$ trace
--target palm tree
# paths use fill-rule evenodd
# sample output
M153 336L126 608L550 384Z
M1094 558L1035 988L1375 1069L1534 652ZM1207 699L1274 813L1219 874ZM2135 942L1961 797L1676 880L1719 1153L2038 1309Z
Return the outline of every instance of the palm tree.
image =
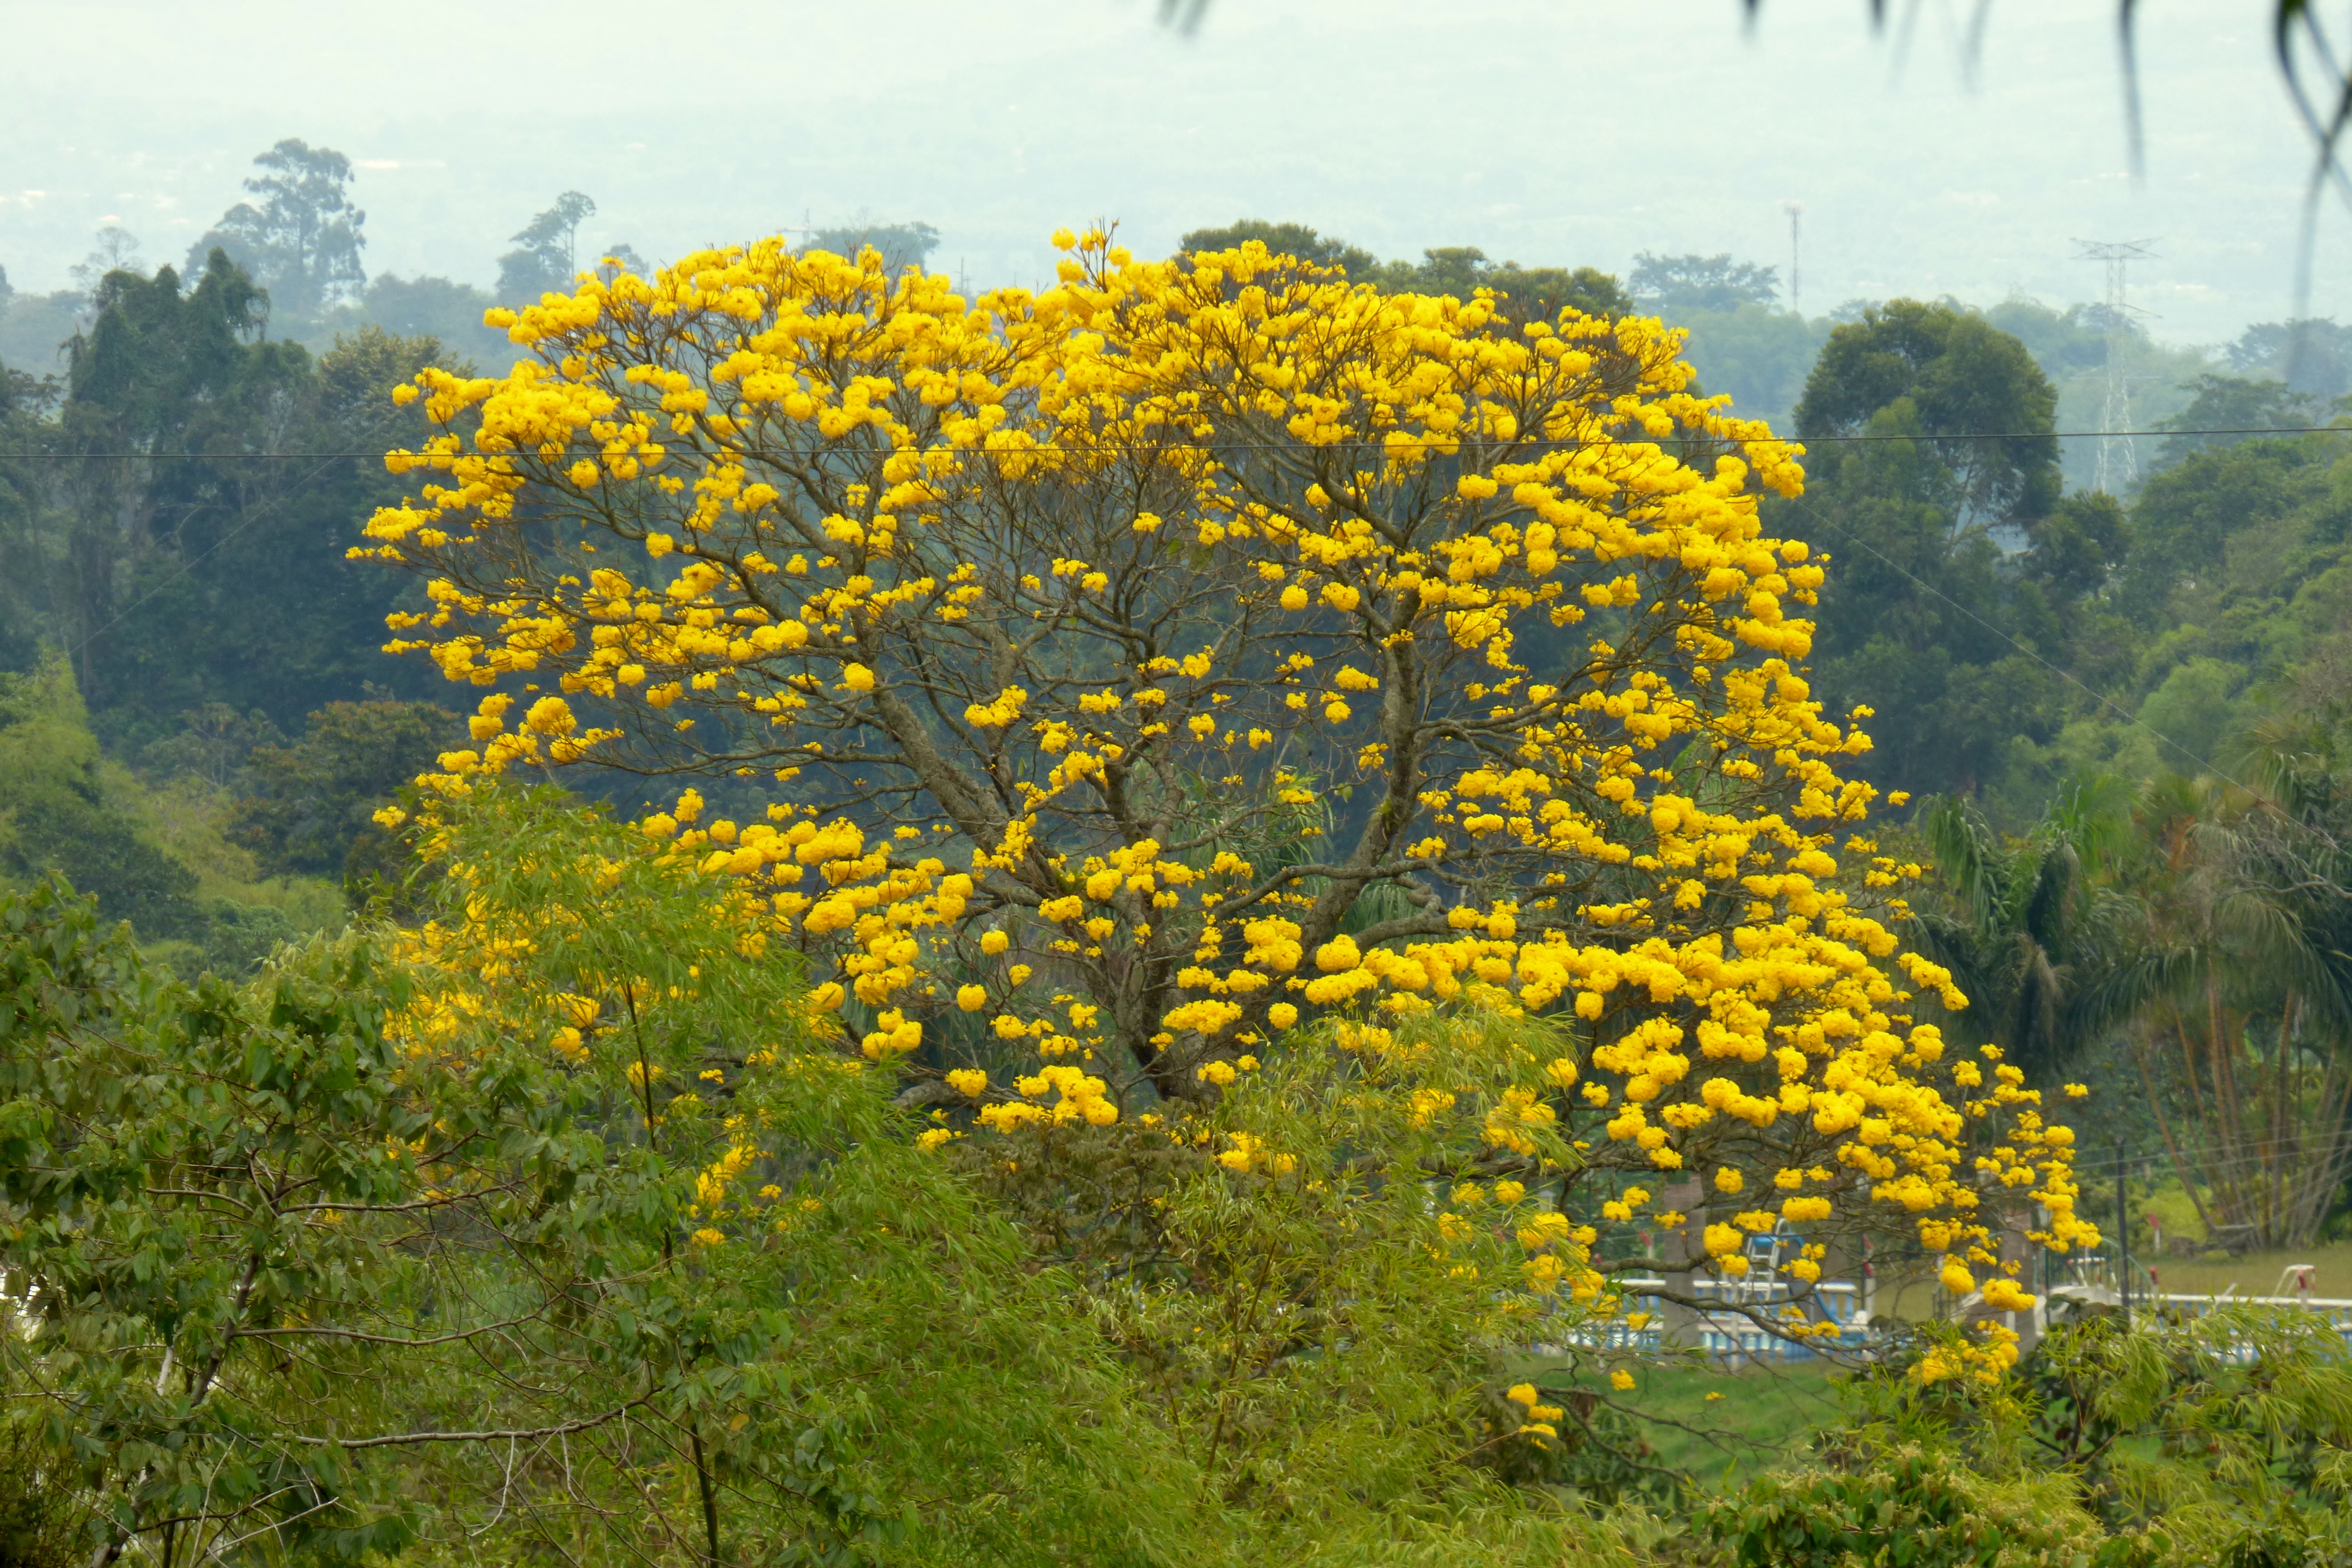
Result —
M2127 788L2118 779L2093 774L2063 784L2041 823L2022 839L2002 840L1971 801L1951 796L1932 804L1925 814L1924 828L1948 907L1923 909L1913 916L1917 945L1950 971L1970 1005L1950 1026L1969 1044L1994 1044L2032 1080L2048 1083L2061 1075L2139 1001L2147 980L2133 935L2139 921L2134 901L2116 889L2108 874L2126 848L2132 827Z
M2352 1158L2346 1120L2352 1095L2352 859L2343 838L2352 816L2332 731L2288 720L2254 731L2246 785L2171 779L2152 784L2140 803L2143 857L2133 876L2148 916L2142 1005L2126 1035L2171 1161L2211 1234L2233 1233L2258 1246L2304 1246L2315 1233Z

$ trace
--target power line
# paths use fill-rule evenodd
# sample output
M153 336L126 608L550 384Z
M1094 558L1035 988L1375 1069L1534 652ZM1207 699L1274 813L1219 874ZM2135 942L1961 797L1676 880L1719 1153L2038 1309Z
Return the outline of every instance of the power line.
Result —
M1954 609L2020 653L2084 693L2127 724L2143 731L2189 761L2260 800L2263 794L2223 772L2220 767L2128 712L2077 678L1911 572L1846 529L1823 517L1812 508L1799 501L1797 510L1874 558L1921 591Z
M2118 437L2275 437L2324 434L2352 435L2352 424L2313 426L2110 430L2036 433L1963 433L1908 435L1841 435L1769 437L1800 446L2039 440L2105 440ZM1160 451L1332 450L1349 445L1378 445L1377 437L1319 447L1299 442L1170 442L1076 447L1059 444L1038 444L1012 448L944 447L938 449L975 457L1024 457L1037 454L1100 452L1106 450ZM132 459L205 461L278 461L379 459L387 454L380 450L318 453L197 452L0 452L0 461ZM1498 440L1483 444L1506 448L1563 448L1599 446L1718 445L1726 437L1667 437L1638 439L1597 436L1574 437ZM451 455L472 458L526 458L542 455L536 449L507 452L472 450ZM604 449L602 444L564 447L565 452L593 454ZM1415 439L1414 446L1433 447L1433 440Z
M2336 1131L2312 1140L2295 1150L2264 1153L2247 1145L2287 1141L2252 1137L2234 1142L2219 1139L2202 1145L2174 1151L2158 1144L2086 1146L2075 1149L2072 1164L2077 1171L2097 1163L2109 1163L2120 1155L2128 1163L2149 1165L2184 1164L2205 1175L2241 1172L2291 1160L2336 1159L2352 1146L2352 1131Z
M1877 560L1923 593L1929 595L1969 618L2019 653L2090 697L2094 701L2132 727L2142 731L2206 772L2244 793L2279 821L2303 834L2314 844L2340 854L2342 847L2331 836L2284 812L2265 793L2246 783L2134 715L2074 676L1922 579L1847 530L1829 521L1810 506L1795 501L1797 510Z
M2260 800L2263 794L2123 709L2081 680L1806 504L1796 502L1797 509L1812 521L1859 548L1917 588L1963 615L2021 654L2076 688L2127 724L2140 730L2204 770ZM380 450L336 453L156 454L149 453L0 453L0 459L79 460L144 458L152 460L268 460L320 462L382 458ZM231 538L284 501L282 494L230 530L135 603L85 637L72 651L79 652ZM2352 433L2352 425L2279 427L2224 427L2140 432L2137 434L2197 436ZM1975 433L1951 437L1862 436L1813 437L1815 441L1865 443L1886 441L2029 439L2028 436ZM1297 443L1232 443L1182 442L1131 449L1176 450L1299 449ZM1496 443L1522 447L1565 447L1600 445L1661 445L1675 437L1641 444L1603 437ZM992 448L961 449L986 455L1016 455L1100 449L1039 445L1003 454ZM2058 432L2057 438L2104 438L2130 432ZM472 457L526 457L533 453L474 453Z
M93 630L66 652L68 659L74 658L103 635L194 570L197 564L254 524L271 515L298 494L299 486L324 471L327 466L339 458L329 456L279 493L249 512L199 552L182 560L174 570L152 586L149 591Z
M1958 612L2019 653L2080 690L2130 726L2140 730L2193 763L2268 805L2263 794L2130 713L2065 670L1805 503L1799 501L1796 509L1816 523L1860 549L1918 589ZM200 554L182 563L179 570L75 646L76 654L192 568L200 560L288 499L283 493L228 531ZM217 457L273 460L314 460L321 465L343 459L382 458L381 451L319 454L222 454ZM2190 435L2352 433L2352 425L2269 429L2210 429L2152 433ZM1292 443L1253 443L1213 446L1208 443L1177 443L1157 448L1166 450L1297 449ZM101 458L157 458L155 454L130 453L106 454L40 453L16 456L58 460L91 459ZM1519 446L1620 444L1613 438L1515 443ZM1861 442L1944 438L1860 436L1828 439ZM1091 449L1052 447L1021 448L1024 453ZM216 461L211 454L180 454L173 456ZM1957 439L2011 439L2015 437L1975 436ZM529 454L474 454L469 456L524 456ZM2104 437L2107 432L2069 433Z

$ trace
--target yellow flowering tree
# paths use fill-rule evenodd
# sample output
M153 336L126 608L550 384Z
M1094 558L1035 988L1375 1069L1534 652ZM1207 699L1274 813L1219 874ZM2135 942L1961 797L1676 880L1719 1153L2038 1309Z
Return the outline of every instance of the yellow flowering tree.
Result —
M1873 792L1837 772L1868 740L1821 712L1801 673L1822 569L1803 542L1763 534L1759 494L1798 490L1800 450L1692 392L1677 334L1644 319L1507 321L1493 299L1384 294L1259 247L1145 262L1097 234L1065 236L1057 288L960 298L942 278L767 242L695 254L647 279L623 272L496 319L535 354L499 379L426 372L410 387L437 434L388 459L419 489L373 518L362 553L424 574L433 609L394 617L394 644L481 688L473 749L443 758L444 793L530 764L705 774L765 820L721 816L694 787L639 824L687 868L734 889L743 942L793 946L817 966L816 1005L853 1013L855 1049L877 1062L909 1058L963 1013L983 1020L1010 1085L966 1066L935 1091L995 1130L1115 1123L1143 1103L1210 1098L1304 1026L1377 1061L1429 1014L1534 1017L1512 1081L1458 1097L1482 1130L1481 1172L1546 1182L1571 1171L1653 1183L1700 1183L1686 1218L1717 1268L1738 1273L1748 1235L1899 1218L1996 1308L2024 1304L1995 1236L2000 1212L2041 1205L2049 1245L2081 1242L2065 1142L2006 1065L1949 1059L1913 994L1964 1000L1875 915L1904 873L1863 832ZM1581 1257L1561 1280L1594 1297L1608 1262Z

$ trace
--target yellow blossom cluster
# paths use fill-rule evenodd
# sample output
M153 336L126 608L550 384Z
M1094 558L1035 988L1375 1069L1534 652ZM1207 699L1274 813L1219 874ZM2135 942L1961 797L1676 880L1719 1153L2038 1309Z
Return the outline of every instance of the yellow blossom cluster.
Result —
M1049 1064L1036 1073L1017 1079L1014 1086L1021 1099L987 1105L979 1113L980 1123L1000 1131L1008 1131L1031 1123L1107 1125L1118 1120L1118 1107L1106 1098L1105 1080L1068 1065ZM1048 1095L1054 1097L1050 1104L1045 1103Z
M1532 1384L1515 1384L1506 1391L1506 1399L1519 1405L1524 1413L1517 1435L1526 1436L1541 1445L1559 1436L1557 1425L1564 1416L1564 1408L1541 1403L1538 1392Z
M2007 1326L1987 1322L1977 1326L1971 1337L1945 1340L1930 1347L1911 1370L1915 1380L1930 1385L1947 1380L1964 1380L1988 1385L1997 1384L2020 1358L2018 1332Z

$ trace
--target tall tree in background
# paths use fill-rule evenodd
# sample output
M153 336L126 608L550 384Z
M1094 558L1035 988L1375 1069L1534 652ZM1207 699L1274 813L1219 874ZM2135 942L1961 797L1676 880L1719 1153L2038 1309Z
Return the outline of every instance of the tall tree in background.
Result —
M352 177L350 160L340 153L288 137L253 161L267 173L243 184L261 203L238 203L191 247L186 271L200 273L211 250L221 248L268 294L271 307L283 317L304 321L356 293L366 279L361 259L365 214L352 205L345 190Z
M77 289L86 294L94 294L102 279L115 270L139 270L140 243L136 237L118 226L110 226L98 231L95 247L83 261L68 269Z
M441 345L451 369L466 363L493 374L511 363L514 351L504 333L483 326L483 314L498 303L495 297L484 289L443 277L422 275L404 279L389 273L373 278L354 311L365 324L376 326L396 338L432 338Z
M2289 390L2326 401L2352 392L2352 329L2324 318L2251 324L2225 353L2231 368L2242 374L2275 376L2285 382Z
M66 549L50 593L59 640L76 651L76 674L86 700L101 705L110 698L113 675L93 640L115 622L141 563L157 553L207 538L254 500L268 476L253 466L212 460L253 448L257 437L275 424L307 369L303 352L294 344L257 342L268 302L250 277L216 247L191 289L167 267L150 279L125 270L109 274L98 288L96 321L69 346L70 366L58 435L63 450L79 457L58 477Z
M2289 715L2257 731L2250 769L2260 794L2207 780L2161 780L2143 800L2138 891L2149 912L2148 961L2164 984L2128 1039L2168 1153L2209 1232L2267 1247L2305 1247L2314 1239L2352 1159L2352 857L2342 847L2352 830L2352 805L2340 734L2305 715Z
M568 289L577 269L577 237L580 224L597 211L594 201L579 191L567 191L510 238L519 247L500 257L497 295L502 300L525 303L535 301L542 293Z
M41 642L69 651L97 730L110 743L136 749L179 728L184 713L220 701L243 713L258 708L289 731L324 702L357 696L371 677L400 686L406 673L381 663L379 626L393 595L382 580L341 560L361 520L388 493L381 464L352 457L411 417L383 403L383 391L439 354L436 342L363 329L316 359L299 344L260 337L267 302L252 280L217 248L192 289L166 267L151 279L117 271L101 283L92 326L73 342L64 398L53 420L34 419L18 435L52 459L8 464L0 522L19 536L11 553L14 663L26 666ZM15 406L34 395L22 380L11 382Z
M1728 254L1664 256L1643 252L1626 282L1633 308L1657 315L1687 332L1686 352L1707 394L1729 394L1737 412L1786 428L1809 372L1830 330L1827 321L1810 321L1781 306L1776 268L1736 261Z
M1183 236L1177 246L1179 254L1234 249L1255 239L1275 255L1294 257L1317 266L1343 268L1350 278L1369 278L1380 263L1370 251L1334 236L1325 236L1302 223L1244 219L1231 224L1192 230Z
M2156 466L2159 468L2176 463L2194 453L2239 445L2264 430L2288 430L2326 424L2328 411L2323 399L2310 393L2298 391L2286 380L2255 379L2209 374L2199 375L2182 386L2192 395L2190 403L2179 413L2161 424L2179 433L2167 437Z
M270 872L345 877L359 868L352 857L369 867L383 857L383 836L373 815L429 764L441 751L459 744L465 730L452 712L428 702L334 701L308 716L302 739L290 744L252 746L240 781L245 787L231 816L230 836L255 851Z
M44 462L39 458L51 432L40 416L53 385L0 363L0 551L14 566L0 577L0 668L26 668L37 656L37 622L41 611L41 580L47 575L47 541L41 529Z
M1276 255L1342 269L1352 281L1370 281L1385 291L1447 295L1467 301L1482 288L1499 295L1503 318L1516 327L1555 320L1569 308L1585 315L1612 318L1627 313L1633 305L1614 277L1592 268L1525 267L1515 260L1496 264L1479 247L1462 246L1426 248L1419 263L1400 259L1382 264L1368 250L1300 223L1250 220L1188 232L1179 243L1179 256L1229 249L1255 240Z
M1633 304L1614 277L1592 268L1525 267L1512 259L1496 265L1475 246L1425 248L1422 262L1391 261L1373 270L1367 278L1386 291L1449 295L1467 300L1480 289L1494 289L1501 298L1501 317L1514 328L1556 319L1561 310L1571 309L1583 315L1612 319L1628 313Z
M1897 300L1866 309L1862 319L1832 331L1796 412L1798 435L1810 441L1838 441L1862 435L1872 419L1901 399L1912 405L1920 435L1929 439L1936 501L1950 509L1954 526L2029 521L2045 515L2060 496L2054 389L2021 342L1972 312L1946 304ZM1813 456L1812 471L1833 475L1847 454L1832 446Z
M910 266L922 267L940 244L940 233L931 225L919 221L885 225L862 222L814 229L807 236L803 248L825 250L854 260L869 246L882 254L886 268L895 274ZM647 270L639 260L633 268L642 273Z
M1778 303L1780 292L1776 268L1736 261L1727 254L1664 256L1642 252L1627 279L1627 289L1637 304L1673 318L1692 311L1729 312L1749 304L1770 306Z
M1809 495L1790 508L1811 521L1786 522L1838 554L1828 598L1845 612L1825 616L1815 659L1821 683L1833 710L1866 704L1877 749L1864 768L1875 781L1908 790L1973 793L2003 768L2015 737L2049 741L2063 718L2060 684L2022 631L2049 630L2049 616L2019 616L2023 574L2004 560L1991 526L2014 522L2032 541L2058 504L2059 483L2053 389L2018 340L1951 306L1895 300L1833 331L1798 409L1799 432L1815 443L1809 456Z

